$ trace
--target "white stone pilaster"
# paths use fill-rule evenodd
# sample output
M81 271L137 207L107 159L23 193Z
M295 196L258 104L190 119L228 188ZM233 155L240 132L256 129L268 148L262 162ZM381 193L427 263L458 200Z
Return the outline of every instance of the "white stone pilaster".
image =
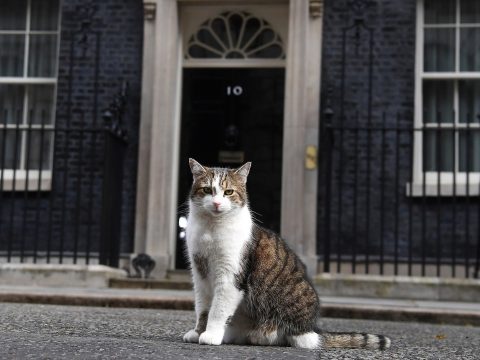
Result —
M181 96L181 57L178 0L144 0L145 15L144 32L143 74L136 213L135 253L144 252L153 257L157 263L153 276L162 278L168 268L174 268L177 210L177 197L179 138L180 126L179 103ZM307 146L318 147L319 111L321 60L321 42L323 15L323 1L289 0L289 36L287 53L282 190L282 204L281 233L306 262L311 273L316 272L317 181L318 169L305 169L305 153Z
M312 3L307 0L290 0L289 27L289 37L287 55L283 157L281 229L282 235L305 261L311 274L316 273L317 268L316 241L318 168L306 170L305 165L305 159L307 146L315 146L318 150L319 109L321 62L321 37L323 16L318 14L318 1L315 5L312 15Z
M137 174L136 210L135 215L135 230L134 253L144 253L146 246L148 203L149 166L151 147L152 113L153 99L153 76L155 72L155 29L156 1L144 1L144 26L143 49L142 76L141 105L141 112L139 128L139 140Z
M152 277L164 277L168 268L173 268L176 234L177 191L179 140L179 121L178 106L181 83L180 48L180 34L178 20L178 6L176 0L156 0L154 25L152 28L147 22L154 21L149 17L145 17L144 68L142 92L142 120L140 140L139 177L137 200L136 235L135 250L147 253L157 262Z

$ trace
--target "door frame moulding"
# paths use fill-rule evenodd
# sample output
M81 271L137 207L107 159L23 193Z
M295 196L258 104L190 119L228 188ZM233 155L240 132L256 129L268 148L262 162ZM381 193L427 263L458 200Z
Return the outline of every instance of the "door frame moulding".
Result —
M215 59L209 60L190 60L183 62L183 68L285 68L285 60L268 60L264 61L248 60L249 59L241 60L230 60L226 61L221 59L219 60Z
M288 4L288 37L285 60L265 61L265 67L286 67L284 114L284 129L282 175L281 233L306 263L310 273L316 273L317 265L316 244L317 208L317 169L308 170L304 167L306 146L318 146L322 28L323 16L323 1L288 0L214 0L210 1L182 0L144 0L144 39L141 114L137 187L135 238L134 253L148 253L157 263L152 277L165 277L167 269L175 269L178 176L180 137L181 73L183 67L234 67L232 62L221 64L218 60L202 63L190 60L184 63L183 53L180 6L243 6ZM240 67L262 67L260 62L243 60Z

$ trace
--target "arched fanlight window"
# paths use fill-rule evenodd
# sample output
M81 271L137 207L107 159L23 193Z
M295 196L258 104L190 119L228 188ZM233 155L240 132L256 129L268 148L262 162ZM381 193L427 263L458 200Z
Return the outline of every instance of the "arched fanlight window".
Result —
M197 31L189 40L185 57L187 59L273 59L285 59L285 53L282 40L278 34L267 21L256 17L247 12L239 11L233 12L225 12L204 22Z

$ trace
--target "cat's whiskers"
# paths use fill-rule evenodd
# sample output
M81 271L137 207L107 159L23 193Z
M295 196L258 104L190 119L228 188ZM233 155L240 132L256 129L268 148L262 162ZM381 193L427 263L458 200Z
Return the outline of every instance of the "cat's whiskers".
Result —
M263 215L259 213L254 211L250 208L249 208L253 222L257 224L263 224L263 221L258 217L263 217Z

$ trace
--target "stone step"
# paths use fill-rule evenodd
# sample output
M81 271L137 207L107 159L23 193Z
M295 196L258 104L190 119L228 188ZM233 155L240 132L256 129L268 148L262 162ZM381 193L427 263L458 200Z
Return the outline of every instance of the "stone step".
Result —
M109 288L138 289L162 289L185 290L192 290L192 285L189 272L185 270L176 270L174 271L169 271L165 279L152 279L130 278L113 278L109 280Z
M189 270L184 270L180 269L182 270L169 270L167 273L167 274L166 278L170 280L181 281L191 282L191 274Z

